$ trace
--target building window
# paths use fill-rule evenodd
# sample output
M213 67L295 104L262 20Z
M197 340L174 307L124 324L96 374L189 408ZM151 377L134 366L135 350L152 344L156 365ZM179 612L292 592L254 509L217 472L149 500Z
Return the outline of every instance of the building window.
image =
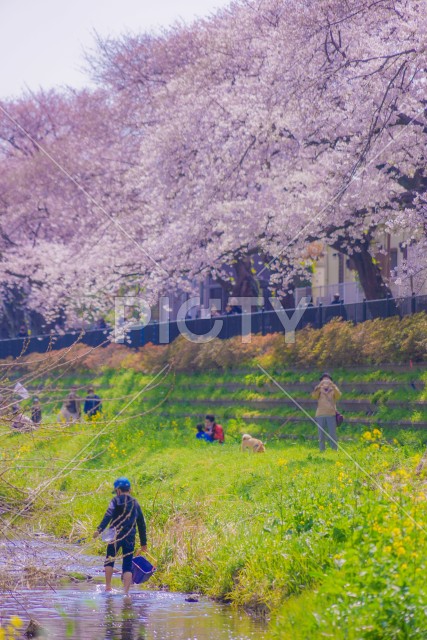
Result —
M397 269L398 265L398 249L393 247L390 251L390 270L392 273Z

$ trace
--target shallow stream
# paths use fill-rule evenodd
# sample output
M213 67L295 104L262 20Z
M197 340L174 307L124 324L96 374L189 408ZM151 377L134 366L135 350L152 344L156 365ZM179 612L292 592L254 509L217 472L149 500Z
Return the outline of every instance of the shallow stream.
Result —
M265 638L265 628L245 614L203 598L195 603L186 603L184 594L148 591L134 591L130 600L125 599L119 591L105 594L101 585L84 584L50 589L36 589L20 591L11 595L2 594L1 614L6 620L12 615L17 615L27 622L34 617L46 630L46 637L53 640L71 639L86 640L242 640Z
M187 602L185 594L152 591L134 587L130 600L125 599L121 590L117 589L109 594L105 593L103 584L97 583L102 575L102 558L85 555L80 548L42 537L38 540L7 542L0 546L0 569L10 575L15 572L27 576L34 566L45 571L60 564L63 570L80 573L95 579L87 582L37 587L20 586L10 591L0 592L0 621L4 626L11 616L17 616L25 622L20 632L25 630L30 619L35 619L45 630L44 637L50 640L256 640L266 637L266 626L243 612L201 597L198 602ZM49 584L48 573L44 584Z

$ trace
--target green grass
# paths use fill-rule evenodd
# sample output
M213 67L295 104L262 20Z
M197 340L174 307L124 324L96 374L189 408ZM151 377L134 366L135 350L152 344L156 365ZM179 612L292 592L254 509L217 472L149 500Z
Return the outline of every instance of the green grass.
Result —
M240 419L246 414L270 415L285 419L299 412L288 403L259 408L255 401L285 399L282 391L273 385L265 375L260 373L212 373L193 376L181 374L170 376L154 390L144 392L133 405L132 411L134 415L151 409L168 396L159 410L165 417L188 413L197 418L205 413L206 405L210 400L225 403L213 405L215 412L223 419ZM427 422L427 406L414 406L415 402L426 401L427 372L420 370L392 372L385 370L370 370L366 369L346 371L339 369L333 372L334 377L343 390L343 400L359 400L370 403L374 411L373 420L388 422L403 420L410 421ZM34 380L32 387L41 386L40 395L47 413L59 412L63 395L61 388L69 388L74 384L80 386L90 381L99 386L108 412L112 415L121 409L126 398L116 401L108 399L126 396L133 393L135 389L141 389L151 381L149 376L129 370L117 372L107 370L95 375L64 376L58 383L54 380ZM310 398L310 391L306 388L301 389L298 385L302 383L311 388L318 379L318 372L282 371L275 373L275 377L293 397L303 400ZM344 411L346 418L366 418L366 410L355 405ZM398 386L387 389L378 389L374 382L398 382ZM268 424L258 425L258 434L269 434ZM304 429L309 432L312 427L308 421ZM369 384L368 388L358 388L357 384ZM416 390L410 385L416 381Z
M299 640L326 637L349 640L403 639L427 637L425 582L427 555L427 505L424 484L412 473L422 453L423 432L397 431L361 438L367 427L346 425L340 433L352 438L343 451L319 453L315 442L269 441L265 455L241 454L238 443L241 431L268 430L268 423L248 425L224 419L227 441L223 447L195 441L193 420L174 419L174 412L185 409L170 397L168 403L136 419L127 418L158 404L171 385L176 398L183 395L179 387L206 382L210 391L220 383L237 382L232 374L179 376L152 390L153 400L135 403L123 416L124 422L94 423L51 429L43 427L35 434L4 434L0 470L14 468L3 476L18 489L0 483L0 502L25 504L20 489L36 499L15 527L45 531L74 540L89 538L83 550L102 554L104 546L89 539L110 500L112 480L121 474L130 477L147 518L150 551L158 559L158 571L151 585L175 590L201 592L272 616L271 637ZM126 370L98 372L92 380L111 398L138 392L151 377ZM194 413L207 411L209 396L195 389L185 406ZM344 382L374 380L374 371L336 372ZM309 421L285 427L302 436L315 431ZM107 420L123 407L123 401L105 402ZM292 381L313 382L318 377L308 373L292 374ZM399 374L402 385L426 373ZM246 374L244 384L260 384L258 373ZM74 377L63 377L59 386L67 387L79 382ZM36 489L53 477L52 483L39 496ZM238 397L237 411L246 412L243 399ZM84 449L103 427L105 431ZM407 420L414 411L402 411ZM168 411L170 416L160 416L158 412Z

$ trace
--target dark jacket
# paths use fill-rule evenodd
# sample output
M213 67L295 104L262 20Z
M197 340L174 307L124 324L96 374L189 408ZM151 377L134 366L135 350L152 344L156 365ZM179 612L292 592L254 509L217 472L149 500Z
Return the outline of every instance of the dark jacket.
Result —
M84 412L90 416L94 415L102 410L102 406L100 397L96 394L89 394L85 399L84 406Z
M41 407L39 407L33 406L31 410L31 414L32 421L36 424L40 424L42 420L42 412Z
M146 527L144 517L138 501L129 494L122 494L112 499L104 516L98 528L99 533L103 531L109 526L116 528L116 540L131 539L135 539L136 526L138 529L141 547L147 545L146 532Z

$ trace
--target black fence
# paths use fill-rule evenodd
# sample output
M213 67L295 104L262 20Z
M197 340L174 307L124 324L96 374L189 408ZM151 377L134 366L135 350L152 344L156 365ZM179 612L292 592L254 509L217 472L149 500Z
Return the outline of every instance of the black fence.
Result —
M214 318L187 320L181 324L176 321L165 323L151 323L143 328L130 330L123 340L123 344L131 348L137 348L149 343L156 344L166 344L176 339L180 333L186 333L189 338L207 339L212 336L222 339L253 334L267 334L301 329L308 325L320 328L335 318L341 318L356 324L377 318L401 317L421 312L427 312L427 296L413 296L406 298L392 298L349 304L342 303L316 307L312 306L307 307L296 324L291 321L296 309L287 309L280 312L263 310L249 314L239 314ZM32 353L45 353L51 350L57 350L71 347L77 342L94 347L105 347L110 343L111 329L86 331L82 335L77 331L61 334L36 336L27 338L0 340L0 358L15 358Z

